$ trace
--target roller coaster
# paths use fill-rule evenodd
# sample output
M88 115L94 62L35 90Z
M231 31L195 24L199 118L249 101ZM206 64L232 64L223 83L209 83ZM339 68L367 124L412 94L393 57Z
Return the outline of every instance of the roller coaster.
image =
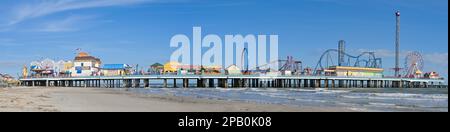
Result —
M316 66L313 74L316 75L320 75L322 70L323 72L325 68L327 68L331 66L337 66L333 61L333 57L334 53L338 54L341 53L346 61L347 62L340 63L342 64L338 66L349 66L355 67L376 68L381 68L382 66L382 59L376 57L374 52L363 52L360 54L356 56L354 56L344 52L337 49L329 49L322 54Z

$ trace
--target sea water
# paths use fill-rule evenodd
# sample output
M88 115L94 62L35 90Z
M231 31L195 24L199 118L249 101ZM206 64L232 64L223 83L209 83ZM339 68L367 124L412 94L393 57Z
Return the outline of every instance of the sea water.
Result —
M279 104L297 107L307 106L314 107L334 107L345 108L356 111L368 111L375 112L379 111L384 112L411 111L448 112L448 89L406 89L384 88L371 89L363 88L341 89L290 89L282 88L278 89L274 88L152 88L150 89L128 89L128 91L144 94L168 95L190 97L210 99L235 101L250 102L265 104Z

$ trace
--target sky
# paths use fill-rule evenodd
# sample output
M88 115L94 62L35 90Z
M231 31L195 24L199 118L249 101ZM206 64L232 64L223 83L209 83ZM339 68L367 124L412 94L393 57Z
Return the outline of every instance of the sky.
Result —
M0 5L0 73L6 73L16 76L21 72L21 67L28 65L32 61L46 58L72 60L76 54L76 49L80 48L94 56L101 58L103 62L108 64L123 63L134 65L147 66L156 62L165 63L170 59L170 55L175 49L169 46L171 37L177 34L192 35L192 28L196 26L202 27L203 34L212 34L225 35L232 34L279 35L279 57L291 56L304 62L304 67L314 67L324 51L328 49L336 49L339 40L346 40L346 50L354 55L364 51L374 51L378 57L383 58L383 66L386 70L385 74L392 74L394 65L395 19L394 11L398 10L402 11L401 26L401 54L403 59L410 51L417 51L421 53L425 61L425 71L436 71L448 78L448 0L290 0L1 0ZM402 58L401 66L404 62Z

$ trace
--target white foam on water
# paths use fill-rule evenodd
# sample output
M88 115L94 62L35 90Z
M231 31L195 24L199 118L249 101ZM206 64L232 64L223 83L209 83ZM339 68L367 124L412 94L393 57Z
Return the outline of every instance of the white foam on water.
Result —
M398 106L396 104L386 103L378 103L370 102L369 105L380 106L392 106L390 107Z
M350 107L351 108L347 108L353 111L366 112L367 112L370 110L366 108L362 108Z
M290 91L303 92L315 92L318 90L312 89L286 89Z
M309 99L295 98L296 101L312 102L324 103L328 103L331 101L321 100L317 100Z
M320 90L322 91L318 91L317 93L324 94L335 94L344 93L348 93L351 91L339 90Z
M367 100L367 97L359 96L345 95L341 95L340 97L353 99L357 99L366 98Z
M416 94L400 93L372 93L371 95L375 96L386 97L409 98L421 98L438 99L448 99L448 95L440 94Z

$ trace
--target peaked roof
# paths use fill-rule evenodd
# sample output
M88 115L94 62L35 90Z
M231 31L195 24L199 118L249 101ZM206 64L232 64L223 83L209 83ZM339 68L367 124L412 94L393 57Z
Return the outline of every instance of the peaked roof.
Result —
M165 65L158 63L154 63L156 64L152 64L151 67L161 67Z
M239 70L240 72L240 68L235 65L232 65L228 67L227 66L226 70Z

